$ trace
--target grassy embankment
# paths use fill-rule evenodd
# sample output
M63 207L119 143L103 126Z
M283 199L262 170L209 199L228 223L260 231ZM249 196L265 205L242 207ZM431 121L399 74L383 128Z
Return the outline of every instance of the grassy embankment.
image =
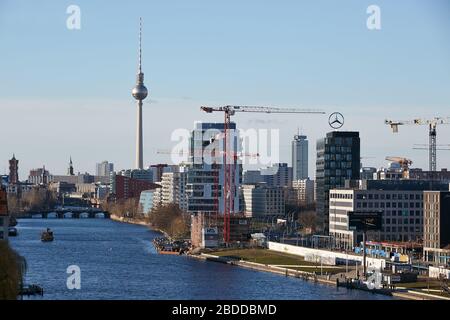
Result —
M212 252L210 254L226 258L242 260L266 265L277 266L289 269L308 272L320 273L320 272L333 274L345 272L345 268L323 265L322 267L317 263L305 261L303 257L289 254L281 253L264 249L231 249L229 250L223 250Z
M418 291L424 293L426 293L445 297L450 298L450 294L445 292L442 292L441 286L441 282L439 280L433 279L428 279L423 277L419 277L417 282L411 283L404 283L398 284L398 288L403 289L403 288Z

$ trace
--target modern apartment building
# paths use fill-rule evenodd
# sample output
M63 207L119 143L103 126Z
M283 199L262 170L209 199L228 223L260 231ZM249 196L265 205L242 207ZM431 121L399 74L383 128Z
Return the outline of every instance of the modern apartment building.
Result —
M192 214L204 213L209 214L223 214L224 210L223 192L225 179L223 143L224 141L224 123L205 123L197 122L190 138L190 148L189 167L187 171L187 181L186 185L187 205L188 212ZM231 166L231 180L232 190L228 190L233 198L233 212L239 212L240 204L239 188L242 181L242 165L237 157L234 157L226 163ZM230 142L231 149L228 154L237 154L240 150L240 142L235 123L230 123Z
M161 185L161 201L162 205L176 204L184 211L188 210L187 209L186 184L187 180L187 174L186 167L180 167L177 171L171 172L166 172L162 174Z

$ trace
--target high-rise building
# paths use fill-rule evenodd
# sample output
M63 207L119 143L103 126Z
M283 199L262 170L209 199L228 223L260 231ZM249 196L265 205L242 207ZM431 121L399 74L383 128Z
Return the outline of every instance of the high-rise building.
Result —
M303 135L296 134L292 143L292 157L293 179L296 180L301 180L309 178L308 171L308 143L307 136Z
M343 132L335 131L327 133L326 137L317 141L316 150L317 148L316 169L316 196L317 202L316 209L317 217L319 222L318 229L323 231L324 234L328 234L329 218L329 191L336 188L345 187L345 179L359 179L360 175L360 140L358 132Z
M190 161L187 173L187 181L186 188L188 211L192 214L204 213L209 214L224 214L224 204L222 192L224 186L225 176L225 171L223 163L224 155L222 151L223 139L225 127L224 123L205 123L197 122L191 136L190 145ZM232 212L239 212L240 204L239 188L242 181L242 165L236 157L232 157L235 161L228 164L234 168L231 171L231 179L233 188L230 192L233 202ZM231 123L228 129L235 134L229 136L231 140L229 141L233 149L228 151L234 154L238 154L238 142L240 141L236 130L236 123Z
M11 160L9 160L9 184L10 184L14 185L19 183L18 166L19 161L16 159L14 153L13 156Z
M424 260L440 266L450 266L450 191L424 191L424 236L423 242Z
M132 91L132 95L137 101L137 117L136 140L136 158L135 169L143 169L143 133L142 114L142 110L143 100L148 96L148 91L144 84L144 74L142 71L142 55L141 44L142 26L142 22L140 19L139 42L139 52L138 71L137 75L136 84Z
M114 164L107 161L102 161L104 162L98 163L96 165L96 176L105 176L109 177L112 171L113 173L114 169Z

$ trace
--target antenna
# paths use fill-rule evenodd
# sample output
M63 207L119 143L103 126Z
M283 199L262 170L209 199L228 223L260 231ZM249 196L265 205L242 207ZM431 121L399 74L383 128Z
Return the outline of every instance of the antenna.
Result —
M140 17L139 20L139 50L138 67L138 72L141 73L142 73L141 63L142 59L141 60L142 52L141 44L142 34L142 17Z

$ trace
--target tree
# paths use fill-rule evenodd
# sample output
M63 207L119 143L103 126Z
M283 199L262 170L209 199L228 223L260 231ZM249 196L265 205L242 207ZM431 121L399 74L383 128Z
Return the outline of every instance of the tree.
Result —
M26 269L26 264L25 260L9 247L8 243L4 241L0 241L0 300L13 300L17 299L19 292L20 287L22 283L22 279Z
M190 216L186 213L181 210L176 204L169 204L171 205L162 206L157 208L152 211L149 217L149 221L152 225L161 230L167 233L170 237L175 238L184 238L189 237L190 231Z
M316 229L317 221L317 217L315 211L308 210L310 211L304 211L300 213L299 218L299 222L302 227L303 232L304 231L309 231L312 233L314 233Z

